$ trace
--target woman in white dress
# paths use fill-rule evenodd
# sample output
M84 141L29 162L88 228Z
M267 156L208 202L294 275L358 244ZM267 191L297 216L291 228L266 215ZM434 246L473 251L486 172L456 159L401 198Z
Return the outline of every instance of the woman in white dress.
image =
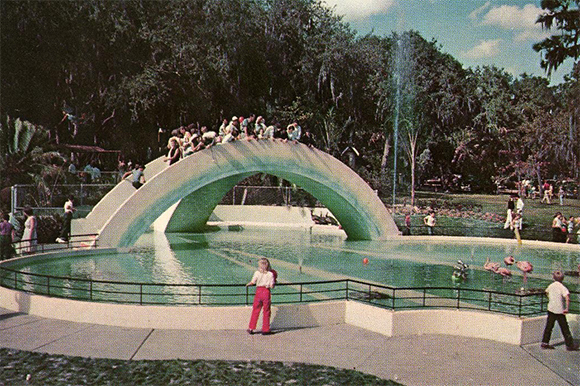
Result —
M33 214L33 210L29 207L24 208L24 214L26 215L26 219L24 225L24 230L22 238L21 247L21 253L32 253L36 251L37 237L37 222L36 218Z

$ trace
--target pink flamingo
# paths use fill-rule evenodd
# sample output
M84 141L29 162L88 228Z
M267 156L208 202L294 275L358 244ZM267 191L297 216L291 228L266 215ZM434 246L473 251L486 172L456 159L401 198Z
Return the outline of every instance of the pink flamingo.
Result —
M491 262L487 256L486 261L483 266L484 269L488 271L495 272L499 269L500 265L500 263L495 262Z
M526 261L518 261L515 266L523 272L523 280L524 284L527 283L527 274L533 271L533 266L530 262Z
M507 277L512 275L512 273L508 268L500 267L499 267L496 272L497 273L504 277Z
M511 255L504 258L504 262L506 266L510 266L514 264L516 262L514 257Z

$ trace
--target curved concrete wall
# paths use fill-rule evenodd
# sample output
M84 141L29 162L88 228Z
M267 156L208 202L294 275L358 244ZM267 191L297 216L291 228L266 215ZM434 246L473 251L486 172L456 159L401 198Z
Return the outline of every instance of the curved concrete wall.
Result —
M341 224L349 239L362 240L382 240L399 233L394 221L374 191L355 173L340 161L322 151L299 144L269 140L265 141L240 141L212 147L188 157L158 173L122 203L99 231L99 245L117 247L130 246L169 207L181 200L173 215L182 226L182 230L193 231L202 231L213 210L221 199L236 183L256 173L267 173L290 181L308 191L329 209Z
M328 302L292 304L276 304L272 306L271 325L273 329L313 327L345 323L392 337L431 334L442 334L485 339L516 345L539 342L545 324L546 316L523 318L484 311L448 309L433 309L401 311L393 311L354 301L337 300ZM118 304L102 303L56 298L22 292L0 286L0 306L9 310L37 316L81 323L92 323L130 328L178 329L191 330L226 330L230 329L245 330L251 313L251 306L181 306ZM567 314L573 336L577 336L580 329L580 315ZM562 341L560 328L554 328L552 341Z

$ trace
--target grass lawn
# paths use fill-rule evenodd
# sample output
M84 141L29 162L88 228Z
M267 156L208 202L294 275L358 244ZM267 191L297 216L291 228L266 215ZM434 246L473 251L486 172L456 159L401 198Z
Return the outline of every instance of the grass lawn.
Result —
M419 192L418 197L421 203L429 202L430 200L437 199L448 201L452 204L461 204L465 206L479 206L483 212L494 213L505 217L509 195L505 194L495 195L471 194L457 194L443 193ZM567 219L570 215L575 216L580 216L580 200L567 198L564 201L564 205L560 206L556 196L550 205L541 203L539 199L528 199L524 198L524 215L525 221L532 225L538 225L550 227L552 219L555 213L559 211L563 213Z
M356 371L323 366L294 363L268 362L212 361L195 360L131 361L74 357L37 353L0 348L0 385L164 385L321 385L400 385L399 383L382 379Z
M514 233L503 229L509 195L505 194L495 195L424 192L417 192L415 205L424 210L428 207L435 207L437 219L438 234L445 235L478 236L501 237L512 238ZM567 218L571 216L580 217L580 200L567 198L564 201L564 205L560 206L557 198L553 199L551 205L541 203L539 199L524 199L524 209L522 239L551 240L551 223L555 212L561 212ZM412 225L415 229L414 235L427 233L423 226L423 219L425 213L413 215ZM484 220L478 217L469 215L469 210L479 214L489 214L494 215L494 219ZM403 222L403 215L399 213L394 216L398 226L402 230ZM411 202L407 196L406 203Z

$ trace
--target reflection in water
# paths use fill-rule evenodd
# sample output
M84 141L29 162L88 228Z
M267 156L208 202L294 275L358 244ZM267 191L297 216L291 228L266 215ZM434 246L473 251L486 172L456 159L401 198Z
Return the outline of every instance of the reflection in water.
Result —
M164 232L153 232L153 241L155 258L154 261L152 281L159 283L180 284L196 282L196 278L183 269L183 265L176 257ZM198 292L196 287L181 287L179 292L188 295L194 295ZM174 287L164 287L163 291L167 293L174 293Z
M143 235L129 253L113 255L97 255L41 261L13 267L34 273L120 281L152 283L209 284L246 284L255 268L257 259L264 256L271 260L281 279L285 282L314 281L342 277L347 277L399 287L449 287L455 284L452 280L453 268L459 258L468 264L467 280L461 282L460 287L512 292L520 290L523 285L523 276L519 270L513 270L513 277L506 279L482 269L487 256L491 261L503 263L504 256L512 255L518 260L529 260L534 266L534 272L529 274L527 288L545 288L551 281L551 272L557 268L567 271L577 269L580 260L576 252L571 251L502 244L479 244L475 241L457 242L397 240L388 242L370 241L346 241L344 236L326 233L318 234L301 229L273 228L263 229L247 228L236 232L222 231L203 234L167 234L152 232ZM579 291L579 278L566 277L565 283L571 291ZM195 295L198 287L180 287L179 292L185 296ZM369 264L362 264L365 257ZM172 291L169 287L163 291Z

